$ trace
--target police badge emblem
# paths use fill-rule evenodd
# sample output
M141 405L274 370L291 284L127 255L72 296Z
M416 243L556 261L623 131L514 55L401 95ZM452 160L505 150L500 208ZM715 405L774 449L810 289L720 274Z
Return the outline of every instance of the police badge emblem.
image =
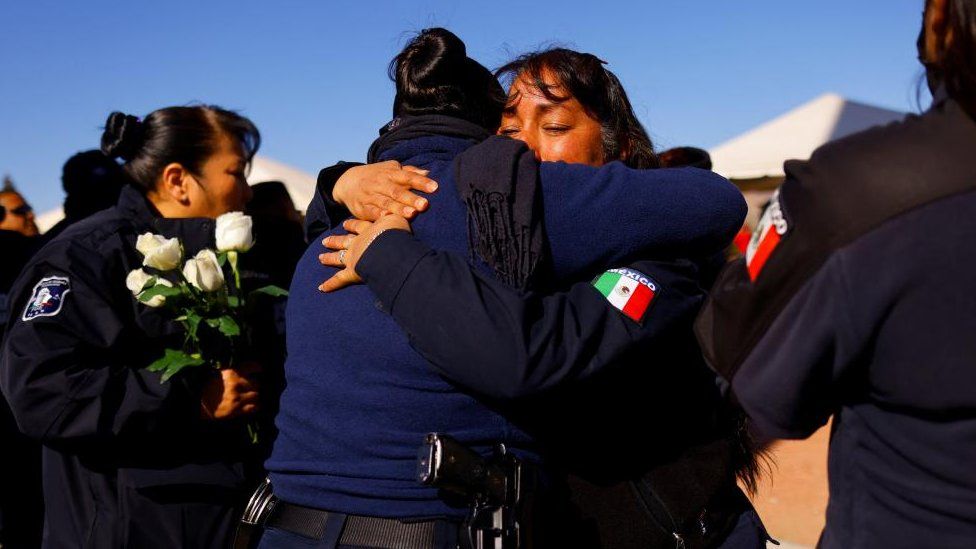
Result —
M43 278L35 286L22 316L24 322L38 317L49 316L55 316L60 313L65 297L70 291L70 281L67 277L52 276Z

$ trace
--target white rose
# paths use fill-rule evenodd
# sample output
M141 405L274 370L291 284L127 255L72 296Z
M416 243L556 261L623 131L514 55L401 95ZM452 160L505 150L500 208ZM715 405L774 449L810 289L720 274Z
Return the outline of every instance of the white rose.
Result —
M178 238L168 239L160 235L146 233L139 236L136 243L136 249L144 255L143 265L163 271L168 271L178 268L182 258L182 247Z
M252 218L240 212L230 212L219 216L216 220L216 244L217 250L223 252L232 251L247 252L254 244L252 233Z
M125 283L127 288L136 296L141 293L147 283L153 276L140 269L134 269L127 275Z
M157 279L154 285L161 285L169 287L173 287L173 283L163 278L153 276L141 269L135 269L128 274L126 278L126 287L138 298L139 294L144 290L147 283L150 279ZM166 298L161 295L157 295L144 302L145 306L156 307L162 306L165 302Z
M201 251L193 258L188 260L183 268L183 273L186 278L192 285L201 290L208 292L212 292L221 289L224 285L224 276L215 254L212 250L206 249Z

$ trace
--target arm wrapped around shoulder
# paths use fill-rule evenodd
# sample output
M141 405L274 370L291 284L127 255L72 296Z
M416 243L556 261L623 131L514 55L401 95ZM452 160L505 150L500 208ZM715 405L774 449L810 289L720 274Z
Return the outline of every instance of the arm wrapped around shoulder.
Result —
M622 264L641 257L708 256L727 247L743 223L747 210L745 201L738 189L723 177L706 170L689 168L634 170L617 161L598 168L577 164L543 162L540 171L544 200L545 221L556 274L559 279L572 278L607 265Z

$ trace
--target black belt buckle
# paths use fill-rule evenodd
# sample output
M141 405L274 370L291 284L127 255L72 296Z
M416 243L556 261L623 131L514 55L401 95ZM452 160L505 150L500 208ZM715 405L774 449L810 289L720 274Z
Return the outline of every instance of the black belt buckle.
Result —
M266 478L257 488L251 497L245 509L237 528L233 545L234 549L255 549L262 533L266 522L278 501L273 492L273 488L269 478Z

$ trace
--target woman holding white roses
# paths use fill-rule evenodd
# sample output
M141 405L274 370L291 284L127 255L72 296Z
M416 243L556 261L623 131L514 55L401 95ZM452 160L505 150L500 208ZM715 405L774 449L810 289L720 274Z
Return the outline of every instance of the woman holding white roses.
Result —
M146 367L189 340L186 332L164 306L179 288L198 296L224 295L232 281L225 280L219 261L227 260L236 268L237 254L251 248L250 219L240 214L217 217L242 210L250 194L244 173L260 142L259 132L248 119L214 106L161 108L142 119L116 112L109 116L102 139L102 152L122 160L131 184L123 191L118 205L76 224L45 246L25 269L11 293L11 319L0 366L0 382L21 430L44 444L45 547L226 547L248 487L247 472L259 457L245 434L260 405L255 363L226 363L222 369L194 368L175 374Z

